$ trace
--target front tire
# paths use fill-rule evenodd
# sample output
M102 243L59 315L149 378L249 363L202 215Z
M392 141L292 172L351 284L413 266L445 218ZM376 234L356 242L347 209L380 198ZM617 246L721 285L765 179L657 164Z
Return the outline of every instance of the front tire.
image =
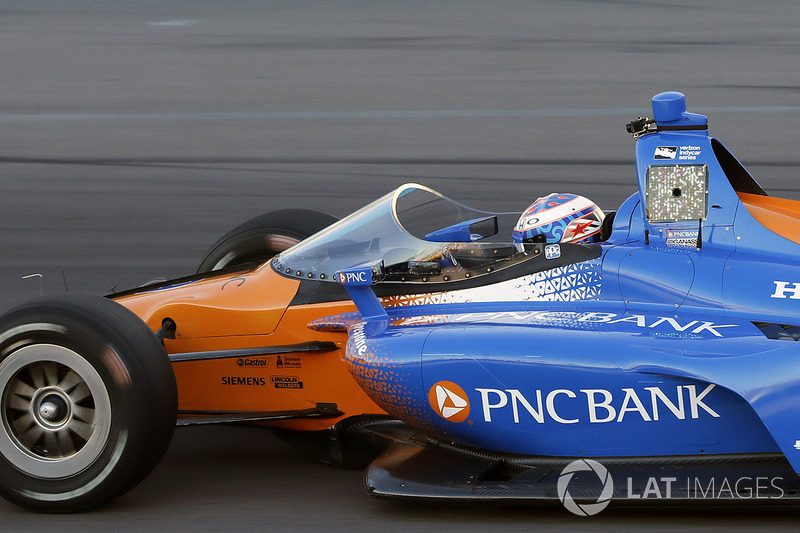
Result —
M105 503L125 493L148 475L161 459L171 440L177 416L177 389L174 374L163 348L151 330L132 312L110 300L86 294L43 298L17 308L0 318L0 494L9 501L38 512L76 512Z
M246 221L229 231L214 244L202 259L196 273L203 274L243 264L266 261L304 239L336 222L337 218L322 212L305 209L288 209L269 212Z

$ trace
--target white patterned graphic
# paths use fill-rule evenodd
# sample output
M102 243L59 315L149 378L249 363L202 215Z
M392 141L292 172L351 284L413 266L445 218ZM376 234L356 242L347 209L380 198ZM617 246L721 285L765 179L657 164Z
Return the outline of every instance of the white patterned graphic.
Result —
M600 298L601 286L601 269L599 259L585 262L559 267L494 284L466 289L435 293L396 296L383 298L382 302L385 307L394 307L416 305L480 302L547 301L563 301L596 300Z

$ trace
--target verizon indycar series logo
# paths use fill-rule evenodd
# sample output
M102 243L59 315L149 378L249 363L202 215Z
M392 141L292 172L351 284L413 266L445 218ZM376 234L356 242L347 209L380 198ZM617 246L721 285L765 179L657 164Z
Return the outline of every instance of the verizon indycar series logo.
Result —
M689 146L660 146L656 147L653 156L654 160L674 160L676 159L684 161L688 160L693 161L697 159L702 153L702 146L687 145Z
M661 160L674 160L676 156L677 152L677 146L657 146L654 152L654 159Z

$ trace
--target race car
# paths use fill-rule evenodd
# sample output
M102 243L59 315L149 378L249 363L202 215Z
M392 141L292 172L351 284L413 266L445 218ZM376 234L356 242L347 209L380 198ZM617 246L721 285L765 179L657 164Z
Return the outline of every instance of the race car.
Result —
M567 239L576 213L587 217L593 210L564 210L575 198L544 198L523 214L508 246L488 243L470 225L488 223L480 218L421 232L405 226L372 236L382 249L349 268L337 260L337 277L361 311L316 323L326 331L349 330L346 357L351 373L372 400L409 427L388 431L397 444L368 468L367 487L374 497L419 500L491 500L559 503L579 515L596 514L611 502L618 506L647 503L682 505L721 503L796 504L800 488L800 420L795 409L800 398L800 277L800 202L770 197L722 143L709 136L707 116L687 112L684 94L667 91L652 98L653 118L642 117L627 125L636 142L637 191L615 211L580 227L601 226L591 239ZM418 188L399 191L374 225L389 228L383 219L401 220L411 195L426 212L441 213L447 209L431 192ZM310 272L334 258L317 252L309 241L281 254L279 263ZM387 303L384 285L401 282L430 286L424 297L407 290ZM404 250L385 249L387 240Z
M634 121L640 189L614 213L603 213L584 198L568 193L547 197L521 214L496 214L465 207L422 185L406 184L340 221L306 209L270 213L235 228L210 249L196 274L102 297L73 295L41 298L7 312L0 320L0 495L17 504L42 512L74 512L105 503L131 489L153 469L168 447L175 425L243 423L263 425L328 463L367 465L370 493L386 497L559 499L557 479L569 479L568 488L578 501L581 476L598 472L593 465L557 476L564 463L577 458L613 459L628 468L670 458L691 469L729 457L746 466L765 463L795 476L800 427L789 415L796 381L790 341L799 338L794 300L800 298L796 262L798 203L769 197L721 143L708 137L706 117L686 112L684 95L665 93L653 98L654 118ZM641 468L632 479L632 494L643 494ZM788 495L791 487L774 483Z

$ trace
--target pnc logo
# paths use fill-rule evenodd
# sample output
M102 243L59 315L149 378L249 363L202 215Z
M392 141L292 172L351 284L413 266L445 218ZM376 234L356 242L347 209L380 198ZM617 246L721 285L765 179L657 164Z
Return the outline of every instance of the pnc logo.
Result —
M335 275L338 282L342 284L366 284L368 281L368 275L366 271L362 270L363 271L346 271L340 272Z
M431 388L429 394L429 402L434 411L447 421L458 423L462 422L468 418L470 411L470 405L465 391L458 385L449 381L440 381Z

